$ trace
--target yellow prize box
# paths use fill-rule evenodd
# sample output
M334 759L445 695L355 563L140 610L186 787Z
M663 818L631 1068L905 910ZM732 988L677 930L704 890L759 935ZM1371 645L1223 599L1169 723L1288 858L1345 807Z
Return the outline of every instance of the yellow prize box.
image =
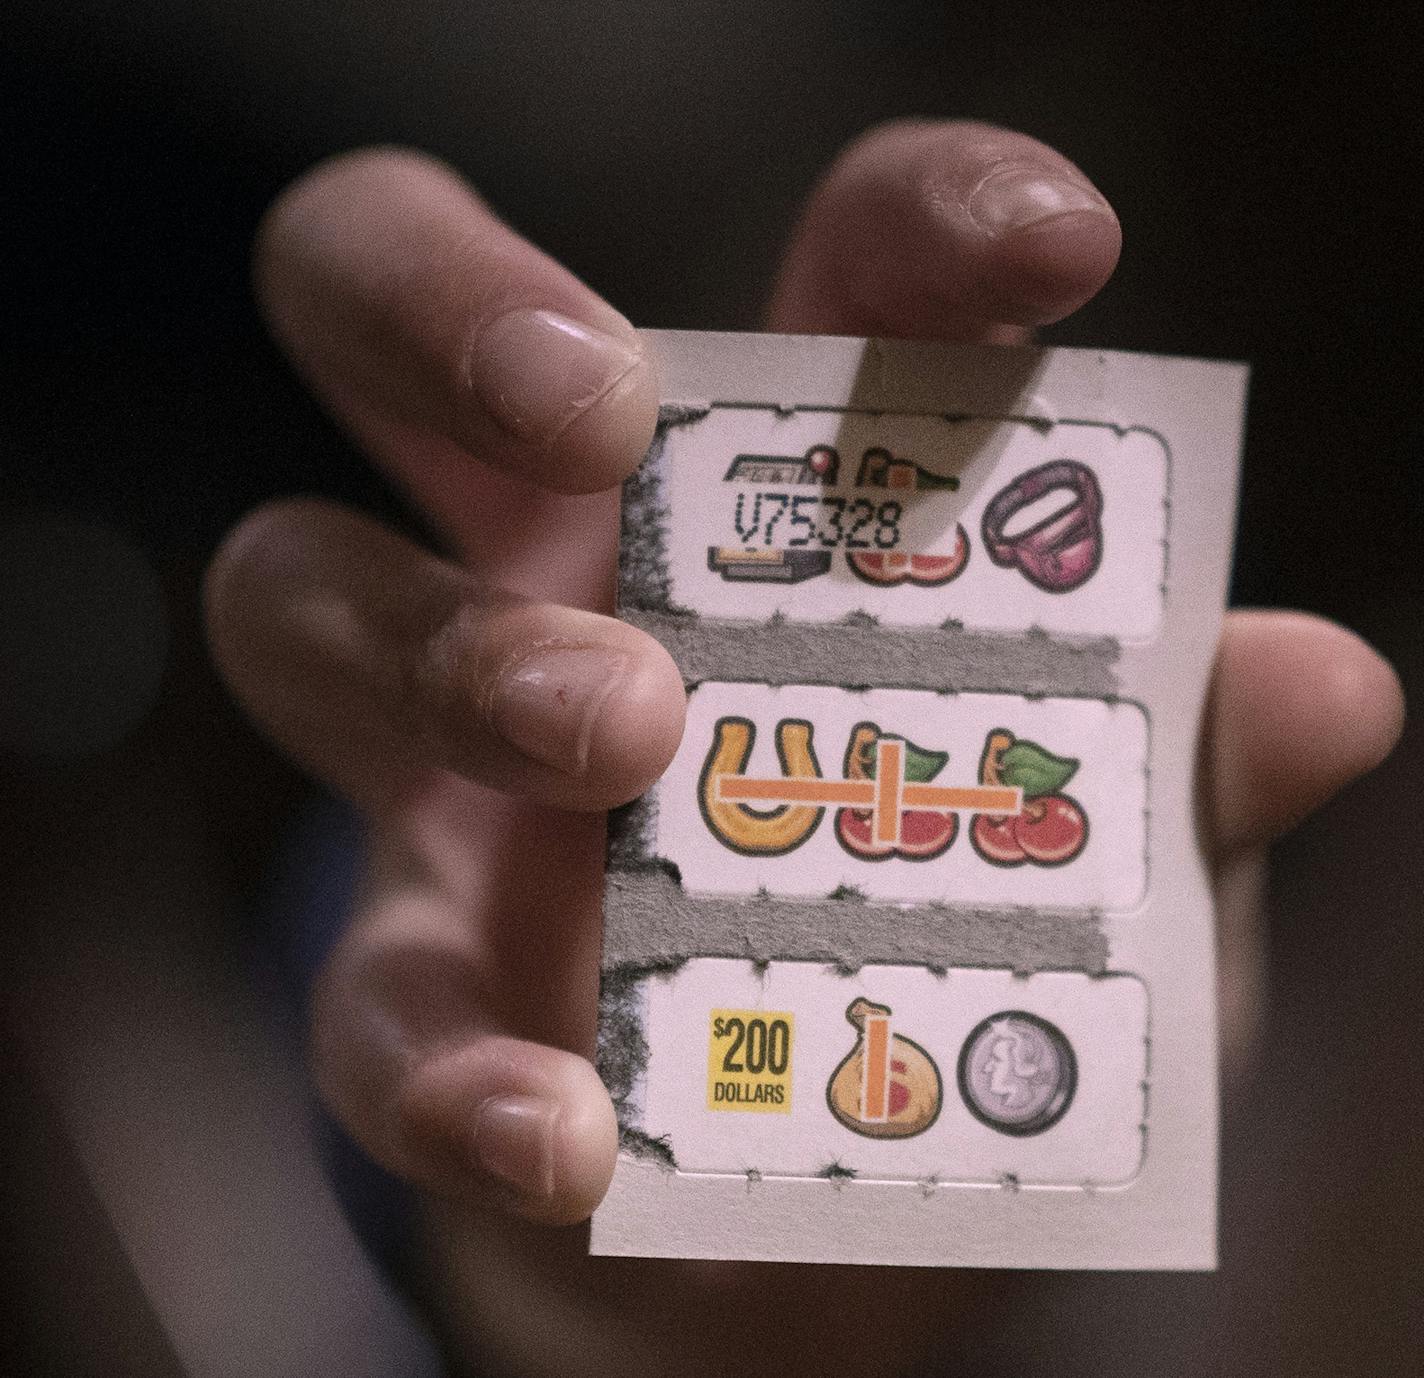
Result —
M790 1012L753 1010L715 1009L710 1012L707 1093L708 1110L790 1114L791 1108L791 1083L795 1017Z

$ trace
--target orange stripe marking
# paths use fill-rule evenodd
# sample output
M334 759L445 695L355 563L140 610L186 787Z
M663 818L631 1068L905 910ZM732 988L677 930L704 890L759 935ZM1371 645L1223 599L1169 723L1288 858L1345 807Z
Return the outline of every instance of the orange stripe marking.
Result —
M731 802L751 801L793 804L836 804L848 807L868 808L874 805L876 787L873 781L855 781L780 777L764 778L723 775L718 778L717 795L720 800Z
M877 808L878 781L720 775L717 781L717 799L726 802L755 802L769 804L835 805L863 809ZM900 808L933 811L979 812L1014 815L1022 811L1022 793L1020 789L997 786L946 786L906 782L901 793Z
M863 1060L862 1118L866 1121L883 1121L888 1118L888 1103L890 1048L889 1019L882 1015L869 1014L865 1018L865 1052Z
M877 744L877 764L874 836L880 843L893 844L899 842L901 797L903 790L904 746L901 741L882 738Z
M909 783L904 786L902 808L936 811L967 811L1015 815L1022 811L1022 791L1017 788L994 786L969 786L957 787L928 784Z

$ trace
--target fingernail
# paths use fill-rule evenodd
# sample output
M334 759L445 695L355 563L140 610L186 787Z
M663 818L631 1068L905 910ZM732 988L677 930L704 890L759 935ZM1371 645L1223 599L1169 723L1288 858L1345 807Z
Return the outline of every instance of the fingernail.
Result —
M500 427L519 440L537 445L549 442L642 362L642 354L628 343L552 311L523 309L505 314L483 330L470 363L470 384L481 404Z
M601 708L625 678L627 657L597 648L557 647L531 654L505 667L495 681L489 704L490 721L496 732L521 753L571 775L581 775L587 767L590 745Z
M528 1096L510 1095L490 1098L479 1106L474 1123L474 1148L479 1167L524 1200L546 1200L552 1196L554 1188L553 1140L558 1108L551 1102Z
M993 236L1027 228L1068 213L1087 211L1107 212L1107 203L1087 184L1067 178L1053 176L1037 170L1011 169L988 176L973 192L967 207L970 216L981 229Z

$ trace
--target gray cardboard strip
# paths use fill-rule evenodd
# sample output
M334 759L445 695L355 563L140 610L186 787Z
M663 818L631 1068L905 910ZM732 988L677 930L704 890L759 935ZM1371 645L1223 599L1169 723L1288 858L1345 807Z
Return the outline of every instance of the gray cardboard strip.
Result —
M858 894L808 901L755 897L690 896L668 872L653 867L639 871L611 870L606 878L604 972L629 968L656 969L696 956L744 957L752 961L807 960L835 965L849 972L869 963L1008 968L1017 971L1072 970L1098 975L1107 969L1108 947L1100 916L1090 911L1052 911L1024 908L977 908L924 904L911 907L867 903Z
M976 691L1110 698L1117 696L1119 644L1109 637L1070 642L1036 630L1024 635L971 634L956 627L932 629L886 627L867 617L833 624L800 624L782 621L736 623L701 619L694 614L645 610L626 604L619 610L622 619L650 633L668 649L689 685L711 680L807 685L860 683L864 686L957 692Z
M655 790L609 812L606 863L610 871L644 869L657 864L654 848L656 817Z
M637 1084L647 1065L649 1050L643 1027L640 1005L640 985L651 973L646 969L624 968L605 973L601 985L597 1044L595 1064L613 1102L622 1136L636 1133L636 1110L632 1103ZM635 1150L641 1147L635 1140L623 1146Z
M619 607L671 610L666 539L668 512L663 499L659 461L670 425L683 424L707 413L709 407L662 406L654 439L639 468L625 481L622 494L618 588Z

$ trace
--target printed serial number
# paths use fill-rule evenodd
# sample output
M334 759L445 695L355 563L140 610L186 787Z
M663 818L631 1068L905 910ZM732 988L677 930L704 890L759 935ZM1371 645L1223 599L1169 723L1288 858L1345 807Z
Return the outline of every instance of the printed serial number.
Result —
M901 540L902 505L893 499L876 503L864 498L849 499L831 496L766 492L738 493L733 518L734 528L743 545L771 547L775 543L788 549L816 545L826 549L894 549Z
M718 1009L711 1011L708 1057L707 1103L708 1110L791 1113L791 1066L794 1020L792 1013Z

